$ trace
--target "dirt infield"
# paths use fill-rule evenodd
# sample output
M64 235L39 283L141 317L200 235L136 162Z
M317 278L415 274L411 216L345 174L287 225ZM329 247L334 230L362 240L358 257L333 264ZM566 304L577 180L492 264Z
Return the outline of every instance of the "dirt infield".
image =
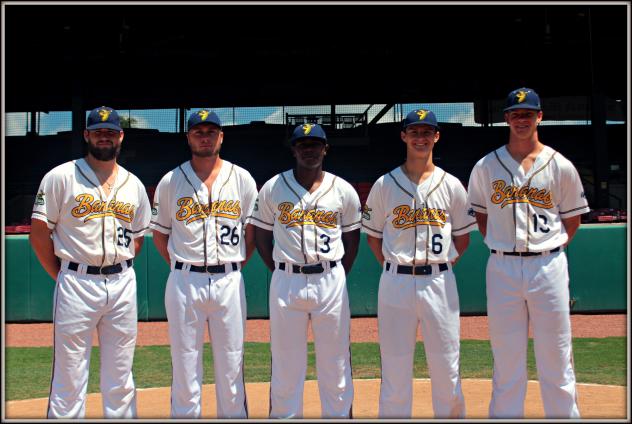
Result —
M616 336L623 337L627 336L627 315L623 314L613 315L571 315L573 337L585 337L598 338ZM10 347L45 346L51 346L53 337L52 324L5 324L5 345ZM169 345L167 322L139 322L137 345ZM351 342L377 342L377 318L353 318L351 322ZM487 316L475 316L473 317L461 317L461 339L488 340ZM269 320L247 320L246 342L269 342ZM94 344L98 346L98 339L93 337ZM418 335L419 340L423 340L422 336ZM208 342L208 334L204 338Z
M625 387L578 384L579 407L582 418L622 419L626 418L627 408ZM466 405L466 418L487 418L487 412L491 391L491 380L463 380L462 384ZM354 397L353 412L354 418L377 418L379 393L379 380L354 380ZM169 418L170 392L169 387L138 390L138 418ZM7 418L15 419L20 418L40 419L45 417L47 402L46 398L7 402L5 412ZM246 387L250 418L267 418L269 403L269 383L247 383ZM430 382L424 379L415 380L414 387L413 418L433 418L431 401ZM544 417L538 382L529 381L525 405L525 417L535 419ZM307 381L305 385L304 398L304 418L320 418L320 401L316 381ZM202 418L216 418L214 385L204 385L202 396ZM102 418L101 405L101 398L99 394L90 394L87 399L86 418Z
M583 418L627 419L627 388L622 386L609 386L590 384L578 384L579 409ZM627 315L571 315L573 336L597 338L616 336L627 337ZM52 346L52 324L6 324L5 329L5 346ZM138 389L138 418L169 418L170 389L166 388ZM487 410L491 393L491 380L466 380L462 382L468 418L487 418ZM353 409L355 418L377 418L380 380L354 380L355 395ZM46 413L47 398L5 402L6 418L43 419ZM250 418L266 418L269 406L269 383L248 383L246 386ZM429 380L417 379L414 385L413 418L432 418L431 389ZM140 322L137 345L168 345L167 322ZM351 321L351 342L377 342L377 320L373 318L356 318ZM486 317L461 317L461 339L487 340L488 336ZM529 381L525 406L525 417L535 419L544 417L538 382ZM316 381L307 381L305 385L304 402L304 418L320 418L320 401ZM269 322L265 320L248 320L246 340L253 342L269 342ZM214 385L204 385L202 411L203 418L216 418ZM100 393L88 395L86 418L102 418ZM94 344L99 344L94 336ZM418 334L419 341L424 339Z

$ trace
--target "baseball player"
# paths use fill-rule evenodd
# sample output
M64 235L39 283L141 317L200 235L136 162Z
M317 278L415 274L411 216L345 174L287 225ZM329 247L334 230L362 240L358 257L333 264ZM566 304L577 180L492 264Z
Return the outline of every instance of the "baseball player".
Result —
M468 191L469 200L485 242L491 250L486 272L487 309L491 344L494 358L493 391L489 409L490 418L523 418L527 382L526 363L529 319L533 329L536 362L545 414L549 418L579 418L572 354L567 259L563 249L571 240L580 224L580 215L589 211L579 175L572 163L558 152L540 142L537 127L543 116L539 97L533 89L521 88L509 93L503 115L509 127L509 142L478 161L471 174Z
M303 389L307 363L307 331L310 319L313 330L322 414L323 418L352 418L353 387L350 358L350 315L346 279L357 254L361 221L359 197L351 185L342 179L322 170L322 163L329 147L324 129L316 123L296 126L290 139L292 152L296 160L296 167L273 177L262 187L250 222L256 226L256 246L265 264L273 271L269 297L272 362L270 418L303 418Z
M467 194L460 181L433 163L432 149L441 136L434 112L420 108L410 112L403 121L400 137L406 145L407 154L405 163L377 180L371 190L363 210L362 231L367 234L367 241L377 259L383 266L378 293L378 334L380 346L382 370L379 407L379 417L384 418L410 418L412 411L412 388L413 366L417 327L421 324L432 387L432 399L435 418L464 418L465 406L459 374L460 324L459 300L453 266L469 245L469 234L475 227L475 219L467 214Z
M103 402L103 413L106 418L136 418L136 395L132 367L137 330L136 278L132 260L140 250L150 219L150 206L145 189L139 179L116 163L124 136L117 111L104 106L90 111L84 135L88 151L84 158L65 163L54 168L44 176L36 196L32 217L30 242L43 267L56 282L53 308L54 342L53 373L47 413L49 418L84 418L93 330L98 330L101 365L100 385Z
M246 304L244 284L241 269L254 250L254 230L244 222L251 213L257 196L256 182L247 171L223 159L219 155L223 139L222 123L214 112L202 110L190 114L187 137L192 158L166 174L156 188L150 226L157 249L171 267L166 287L165 298L172 358L171 416L175 418L199 418L201 414L201 392L203 377L203 356L204 336L207 326L212 344L218 418L247 418L247 407L243 371L243 347L246 319Z

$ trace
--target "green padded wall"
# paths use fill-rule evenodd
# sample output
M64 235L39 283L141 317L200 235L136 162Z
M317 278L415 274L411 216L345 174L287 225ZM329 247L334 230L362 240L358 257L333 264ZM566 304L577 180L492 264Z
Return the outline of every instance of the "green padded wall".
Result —
M570 291L574 312L625 312L627 307L627 226L623 224L582 225L567 251L569 260L570 280ZM52 321L52 302L54 290L54 282L44 271L31 248L26 235L7 235L5 239L5 322L43 322ZM148 235L134 265L137 275L139 320L166 320L164 294L169 268L155 248L152 237ZM486 264L489 253L478 230L471 233L471 244L455 268L462 314L482 314L486 313L485 272ZM352 316L375 316L377 312L377 295L381 268L370 250L363 233L358 255L347 281ZM271 273L265 266L256 251L243 271L246 288L248 318L268 318L268 296Z

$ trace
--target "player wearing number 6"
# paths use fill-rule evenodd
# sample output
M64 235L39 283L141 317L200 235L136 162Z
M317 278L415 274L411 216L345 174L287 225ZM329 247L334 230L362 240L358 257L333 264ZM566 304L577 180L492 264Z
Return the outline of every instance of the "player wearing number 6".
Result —
M482 235L491 252L487 263L486 276L487 307L490 340L494 359L493 390L489 410L490 418L523 418L527 381L527 354L529 321L533 328L535 356L544 409L547 418L580 418L573 365L570 318L568 265L564 248L571 240L580 224L580 215L589 211L578 172L569 160L539 140L538 130L543 114L538 94L530 88L519 88L509 93L504 110L504 118L509 127L509 142L480 159L472 170L468 193Z
M379 407L379 417L384 418L411 418L413 396L412 388L413 366L417 327L421 325L432 388L432 400L435 418L463 418L466 414L459 373L460 323L459 297L452 266L463 253L469 244L469 232L475 229L475 219L467 214L467 196L464 188L458 179L433 164L432 151L440 136L436 118L432 111L419 109L409 113L404 120L400 136L406 146L407 156L404 164L378 179L372 188L363 211L362 231L366 233L369 246L383 268L378 291L378 334L380 346L382 370Z
M59 165L44 176L35 199L30 238L32 246L43 267L56 282L53 308L54 342L53 373L47 414L49 418L84 418L93 331L98 330L101 366L100 382L104 418L136 419L136 396L132 367L137 331L136 277L132 264L141 247L150 219L150 204L144 187L138 178L116 163L124 136L117 112L104 106L91 111L83 134L87 149L86 157Z
M204 334L208 326L212 345L218 418L247 418L247 406L243 377L243 346L246 318L246 299L241 269L254 250L254 230L245 223L253 208L257 193L255 181L247 171L221 158L219 154L223 139L221 123L216 114L207 110L200 110L191 114L188 120L188 142L193 158L168 173L161 179L155 192L151 225L157 250L171 266L165 294L172 361L171 414L172 418L201 418L201 406Z
M356 256L359 242L360 212L359 197L351 185L339 177L323 171L322 164L329 146L324 130L317 123L296 126L291 138L292 150L297 167L275 176L262 186L250 223L256 225L256 246L265 264L273 271L269 293L272 364L270 418L303 418L303 388L307 364L307 331L310 319L314 336L318 381L323 418L352 418L353 390L350 357L350 311L345 277L350 270Z

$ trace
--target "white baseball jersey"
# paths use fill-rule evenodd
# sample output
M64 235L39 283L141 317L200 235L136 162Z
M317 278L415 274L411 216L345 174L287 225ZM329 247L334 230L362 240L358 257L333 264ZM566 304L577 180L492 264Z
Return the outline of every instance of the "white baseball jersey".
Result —
M386 261L406 265L421 265L450 262L459 255L452 242L452 236L464 235L475 229L476 220L467 213L467 195L460 181L440 168L435 166L433 174L420 184L414 184L404 173L400 167L380 177L372 187L363 211L362 232L382 240L382 251Z
M316 191L311 193L299 184L293 174L293 170L288 170L267 181L261 189L250 222L259 227L274 232L274 243L273 258L276 262L289 262L299 264L308 264L320 262L340 260L345 253L341 238L342 233L360 228L361 224L360 201L357 193L351 185L341 178L326 172L323 181Z
M119 165L116 180L110 194L106 195L100 186L99 180L84 158L65 163L54 168L44 176L36 197L32 218L44 221L52 231L55 253L58 258L93 266L104 266L119 263L135 256L135 246L131 239L143 236L147 230L150 218L150 204L144 187L138 178ZM63 227L63 231L55 230Z
M565 244L569 239L562 222L562 218L569 218L589 211L579 175L572 163L558 152L547 146L540 152L530 170L525 173L520 164L511 157L505 145L487 155L477 163L471 173L468 192L470 204L474 211L488 215L488 221L485 242L489 248L501 251L538 252L550 250Z
M212 265L230 262L240 262L246 259L246 250L245 243L241 242L244 234L244 225L254 206L257 194L256 183L248 171L224 159L220 171L210 193L205 185L196 174L188 161L166 174L159 183L155 192L150 228L169 235L168 248L171 259L195 265Z

